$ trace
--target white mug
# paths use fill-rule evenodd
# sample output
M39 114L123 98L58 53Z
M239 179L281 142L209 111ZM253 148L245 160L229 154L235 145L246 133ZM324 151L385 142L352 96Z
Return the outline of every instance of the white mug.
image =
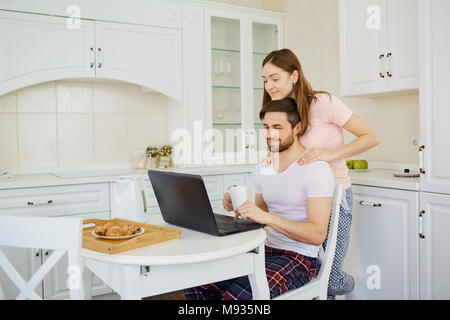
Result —
M232 186L228 188L229 193L231 197L233 208L235 210L244 203L247 199L247 190L246 186Z

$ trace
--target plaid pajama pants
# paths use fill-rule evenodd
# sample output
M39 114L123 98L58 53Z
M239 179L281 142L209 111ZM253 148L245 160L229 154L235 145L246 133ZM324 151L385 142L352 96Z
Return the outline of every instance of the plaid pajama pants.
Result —
M341 270L347 251L349 243L352 220L353 199L353 195L351 187L348 187L344 192L339 212L339 218L337 238L336 249L335 255L332 266L328 288L328 298L333 300L335 295L344 295L349 293L353 290L355 283L354 278ZM326 247L327 237L323 244L324 250Z
M265 246L266 274L270 291L271 299L286 292L291 289L299 288L309 282L316 273L317 269L317 259L315 258L304 256L295 252L277 249ZM252 299L252 295L250 283L247 276L237 278L213 283L184 290L184 294L188 300L248 300Z

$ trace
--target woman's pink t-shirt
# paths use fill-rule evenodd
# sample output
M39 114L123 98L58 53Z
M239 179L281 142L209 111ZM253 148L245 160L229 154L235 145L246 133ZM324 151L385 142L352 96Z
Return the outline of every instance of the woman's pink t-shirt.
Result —
M299 138L299 142L308 149L334 150L344 145L343 127L352 115L352 111L338 98L333 95L331 101L327 94L316 94L317 100L312 102L310 109L310 123L306 132ZM334 173L335 179L335 184L343 184L344 190L351 186L351 182L345 160L341 159L328 162Z

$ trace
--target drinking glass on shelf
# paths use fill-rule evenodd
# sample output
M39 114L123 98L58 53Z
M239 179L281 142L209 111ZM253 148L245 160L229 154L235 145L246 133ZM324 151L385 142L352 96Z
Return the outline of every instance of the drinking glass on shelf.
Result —
M224 85L224 81L223 77L224 73L224 63L223 59L220 59L219 67L219 71L220 81L219 80L220 85Z
M232 71L231 66L231 62L229 61L227 61L227 86L232 86L231 69Z

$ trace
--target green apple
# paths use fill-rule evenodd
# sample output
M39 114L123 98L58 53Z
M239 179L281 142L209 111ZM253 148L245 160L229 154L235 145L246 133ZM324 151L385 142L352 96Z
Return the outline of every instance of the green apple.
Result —
M354 160L347 160L346 163L348 169L353 169L354 165Z
M355 160L354 162L353 169L359 170L364 169L368 169L368 162L365 160Z

